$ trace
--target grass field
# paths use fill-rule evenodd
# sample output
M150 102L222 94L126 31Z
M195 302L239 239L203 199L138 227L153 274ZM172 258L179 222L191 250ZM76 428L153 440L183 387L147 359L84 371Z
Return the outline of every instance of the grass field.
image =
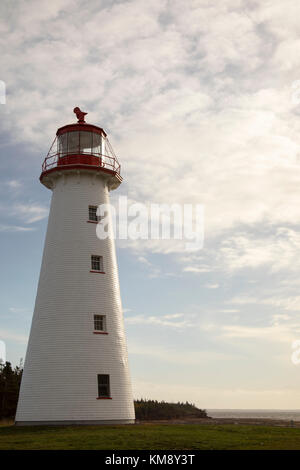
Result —
M180 450L213 449L273 449L300 450L300 429L268 426L226 425L148 425L113 426L91 426L41 427L24 427L0 426L0 450L9 449L13 450L22 449L44 449L49 450L59 449L72 450L76 449L135 450L167 450L176 449Z

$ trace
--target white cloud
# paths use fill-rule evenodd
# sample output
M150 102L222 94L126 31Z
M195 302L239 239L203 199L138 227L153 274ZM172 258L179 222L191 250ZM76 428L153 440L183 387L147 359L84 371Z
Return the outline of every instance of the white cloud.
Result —
M184 316L184 314L180 313L176 313L174 314L168 314L163 316L163 318L167 319L180 318Z
M3 125L20 138L45 149L45 142L50 143L56 127L73 119L71 111L76 103L89 110L89 119L97 123L101 114L102 124L109 123L119 153L131 195L142 201L154 198L160 202L187 202L204 203L206 207L206 231L209 238L242 224L283 223L300 223L298 207L299 187L299 170L297 164L300 125L294 120L294 110L290 97L290 76L279 84L276 75L276 54L282 41L295 40L297 28L288 8L266 5L243 6L237 1L215 2L213 6L192 1L182 14L181 2L154 1L150 3L135 0L108 4L89 2L89 8L82 11L77 1L42 3L37 12L35 0L30 0L25 7L18 5L11 19L11 29L3 20L3 50L14 49L14 55L6 53L2 60L11 93ZM183 251L183 245L168 249L159 242L162 252L169 253ZM281 26L285 19L292 28L289 34ZM82 28L83 16L85 27L78 42L78 28ZM291 1L292 8L297 12L300 5ZM160 250L154 245L148 245L147 249ZM27 58L30 49L30 68ZM265 29L259 28L263 21Z
M300 312L300 296L298 295L282 296L281 297L276 294L269 298L265 298L262 302L265 304L269 305L288 311L295 311Z
M256 303L260 303L260 301L258 297L256 296L250 297L252 296L244 295L240 295L232 298L228 303L233 304L242 305L246 305Z
M200 267L194 266L187 266L183 268L184 273L185 272L198 273L206 273L211 271L212 269L211 267L207 266Z
M6 330L1 329L0 332L0 336L1 340L13 341L17 343L27 344L28 338L26 335L20 334Z
M257 341L259 340L277 342L292 343L296 336L300 334L300 324L299 324L296 331L286 327L273 325L274 326L258 327L254 327L237 325L223 326L223 337L234 338L251 339Z
M16 226L12 225L6 225L0 224L0 232L17 232L32 231L35 229L31 227Z
M139 324L143 324L158 325L167 327L180 328L184 328L194 326L194 324L188 317L182 318L184 314L166 314L168 315L156 316L149 316L141 315L131 316L125 319L127 324L133 324L131 325Z
M300 393L298 387L274 387L270 388L262 387L226 387L215 387L208 385L198 384L200 385L182 383L178 381L171 383L164 381L151 381L139 376L133 379L134 395L135 398L149 398L168 401L184 401L194 402L198 407L208 409L239 409L298 409L298 405L300 398ZM220 406L220 395L222 395L222 406Z
M225 352L221 352L201 350L191 350L184 352L169 348L156 345L154 347L132 342L130 344L130 354L142 356L150 356L154 358L157 358L167 363L178 364L178 366L187 365L200 365L207 364L208 361L226 361L235 359L233 355Z
M0 19L1 75L7 86L7 104L1 107L1 130L13 145L22 141L29 155L31 149L46 154L57 128L74 120L72 110L76 104L89 112L87 121L104 126L121 161L126 191L132 200L162 203L200 203L205 205L205 245L201 253L187 253L183 242L156 241L126 242L121 246L131 249L151 276L163 276L161 264L148 261L148 253L165 254L178 263L178 277L197 275L202 284L217 286L222 271L223 280L242 273L248 279L261 272L295 278L300 268L299 154L300 132L299 108L291 98L291 85L299 77L299 1L289 0L288 5L278 2L242 2L238 0L190 1L182 11L182 1L134 0L123 2L87 2L84 9L78 0L29 1L14 4L13 16L6 1L1 5L3 12ZM282 315L297 313L299 297L295 292L268 292L269 276L265 275L253 294L249 289L246 296L237 285L227 286L240 292L231 301L240 308L241 318L245 308L257 305L276 309L271 321L256 327L243 324L226 325L223 330L211 320L196 326L215 336L218 331L227 340L236 339L288 341L300 330L297 322ZM286 397L279 388L262 390L225 389L222 377L223 403L242 405L248 400L257 408L257 403L270 405L270 395L279 397L277 403L286 403ZM46 217L48 210L38 203L23 203L15 206L9 213L23 222L18 225L1 224L0 231L16 231L33 230L23 224L32 224ZM131 315L126 322L178 329L195 327L196 322L190 315L171 314L162 316ZM162 386L159 393L172 393L185 399L203 394L210 406L219 404L220 390L188 387L176 383L173 390ZM27 158L26 169L37 168L36 160ZM236 313L234 309L221 309L216 304L215 313ZM218 279L206 278L206 273L218 271ZM14 192L18 186L16 178L8 186ZM299 394L292 392L295 402L299 403ZM167 348L160 356L169 356Z
M256 293L252 296L246 295L241 295L235 296L226 303L230 303L229 304L245 306L253 304L262 305L267 305L273 307L282 311L282 314L276 314L276 317L281 318L290 318L286 312L300 311L300 297L295 290L293 294L294 286L289 286L292 287L292 292L286 291L286 288L282 289L278 287L268 292Z
M150 264L149 260L142 256L139 256L137 259L138 261L145 264L149 266L151 266L151 262Z
M6 184L9 185L7 186L13 190L20 189L22 187L22 183L20 181L16 180L9 180L11 181L7 181Z
M272 321L275 327L279 325L281 321L290 320L291 318L292 317L286 314L276 314L272 316Z
M123 313L128 313L132 311L132 309L128 308L123 308Z
M221 326L220 331L221 337L249 339L250 340L255 340L256 344L260 340L277 343L288 343L290 346L294 340L300 337L300 323L297 317L290 314L284 313L284 309L281 313L274 313L270 316L265 316L264 322L260 321L259 324L253 325L237 324L225 325ZM273 299L262 299L261 304L269 304L277 306L276 302L272 302Z
M9 311L13 313L25 313L29 312L29 309L21 307L9 307Z
M219 312L224 313L237 313L241 311L238 309L220 309Z
M137 259L139 262L144 264L150 272L148 274L149 278L154 278L161 277L162 275L161 269L157 266L153 265L146 257L142 256L138 256ZM137 246L134 250L138 250Z
M246 233L239 233L229 238L222 243L219 254L219 258L226 268L232 271L235 271L246 268L258 268L262 266L269 266L274 273L285 269L289 271L298 271L300 267L300 263L295 255L298 251L300 247L300 233L293 229L280 227L267 236L260 236L257 234L250 236Z
M45 218L48 216L49 209L38 204L34 203L32 204L17 204L15 205L13 210L16 215L26 223L30 224L36 222Z

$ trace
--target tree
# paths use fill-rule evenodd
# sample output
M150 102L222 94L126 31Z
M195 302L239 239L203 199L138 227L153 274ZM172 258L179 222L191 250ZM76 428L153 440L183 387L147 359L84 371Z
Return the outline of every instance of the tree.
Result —
M159 402L156 400L149 400L142 399L134 401L135 408L136 418L142 420L151 420L187 418L206 418L207 416L206 411L198 408L195 405L188 402L184 403L170 403L163 401Z
M0 362L0 419L5 418L14 418L15 416L18 399L21 380L23 369L21 361L19 366L16 366L13 370L10 362L5 362L7 363Z

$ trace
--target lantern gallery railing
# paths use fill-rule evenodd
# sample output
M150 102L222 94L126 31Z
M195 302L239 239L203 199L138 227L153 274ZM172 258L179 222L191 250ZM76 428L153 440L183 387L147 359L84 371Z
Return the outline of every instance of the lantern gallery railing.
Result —
M43 163L42 168L43 172L48 171L56 167L64 166L81 165L87 166L100 167L105 170L111 171L120 175L120 165L110 143L102 129L95 126L84 124L84 130L80 130L77 124L63 127L57 131L57 135L53 142L49 151ZM75 130L72 129L75 126Z
M89 166L95 166L112 171L120 175L120 165L116 157L94 153L84 152L81 151L80 153L61 153L51 154L46 157L43 163L42 167L42 171L44 172L56 167L63 166L72 166L77 164Z

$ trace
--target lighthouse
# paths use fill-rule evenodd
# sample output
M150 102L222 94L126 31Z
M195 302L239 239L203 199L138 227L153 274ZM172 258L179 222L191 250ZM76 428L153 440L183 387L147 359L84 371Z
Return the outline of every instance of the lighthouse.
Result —
M103 424L134 423L135 418L118 275L118 270L113 237L99 239L96 234L96 224L102 224L97 208L102 204L109 205L109 192L117 188L122 181L119 164L104 130L97 126L85 122L85 113L77 107L73 109L79 121L59 128L54 141L43 164L40 182L53 192L35 306L26 356L16 416L16 425Z

